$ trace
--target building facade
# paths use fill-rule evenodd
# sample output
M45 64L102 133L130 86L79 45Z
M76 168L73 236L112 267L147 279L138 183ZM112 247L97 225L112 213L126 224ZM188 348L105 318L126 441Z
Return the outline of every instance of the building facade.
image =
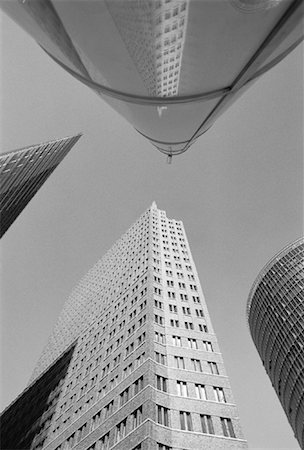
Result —
M303 40L303 0L237 0L215 1L183 0L107 0L70 2L58 0L45 0L41 2L29 0L20 1L12 0L0 3L0 7L32 36L51 58L80 81L92 89L105 101L132 124L137 131L146 138L160 151L168 155L177 155L187 150L243 92L253 84L261 75L278 63Z
M290 423L301 448L304 448L304 302L304 239L302 238L284 248L281 252L271 259L258 276L250 292L247 309L248 320L251 334L264 366Z
M247 444L242 435L238 414L215 334L212 325L182 222L170 219L154 203L89 272L80 282L67 301L34 372L26 392L35 389L36 384L69 352L69 367L59 373L60 389L56 387L56 401L51 418L45 426L42 418L39 424L41 430L32 441L30 449L67 450L72 448L86 450L156 450L247 449ZM3 414L18 408L14 402ZM6 434L10 428L10 420L6 420Z
M74 136L56 140L27 147L0 155L0 174L1 178L0 195L0 213L1 217L0 224L0 238L4 234L51 174L79 139L81 134Z

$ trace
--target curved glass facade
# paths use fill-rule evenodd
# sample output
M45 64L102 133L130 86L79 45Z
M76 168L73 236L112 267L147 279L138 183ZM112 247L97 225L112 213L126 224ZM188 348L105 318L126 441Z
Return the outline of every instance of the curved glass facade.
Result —
M250 330L253 340L261 358L266 371L277 394L301 447L304 448L304 302L304 237L286 247L269 262L260 273L253 286L249 297L247 311Z
M267 7L274 6L264 11L265 0L196 1L192 0L108 0L71 2L59 0L25 1L1 2L0 7L28 32L49 55L55 61L73 76L92 89L127 120L160 151L169 155L180 154L187 150L239 96L253 81L276 64L301 42L303 35L301 19L302 0L267 0Z

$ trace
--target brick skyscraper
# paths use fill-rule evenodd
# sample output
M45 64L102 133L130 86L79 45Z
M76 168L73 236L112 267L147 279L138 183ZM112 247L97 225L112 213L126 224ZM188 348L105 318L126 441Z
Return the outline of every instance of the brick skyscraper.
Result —
M154 203L127 232L126 232L80 282L69 298L33 374L32 382L25 391L3 414L3 432L7 448L23 448L55 450L79 449L88 450L104 450L110 448L117 450L222 449L245 449L248 445L243 438L229 382L211 322L182 222L169 219ZM40 393L46 390L48 394L39 403L41 414L30 419L30 403L37 400L37 395L31 395L38 387ZM16 421L27 424L16 438Z

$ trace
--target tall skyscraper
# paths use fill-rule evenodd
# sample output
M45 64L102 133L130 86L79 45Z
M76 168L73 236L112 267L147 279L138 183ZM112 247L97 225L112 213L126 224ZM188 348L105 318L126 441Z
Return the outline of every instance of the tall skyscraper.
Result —
M121 0L77 1L45 0L41 2L30 0L1 2L0 7L25 29L54 60L72 75L92 89L131 123L137 131L150 141L154 146L167 155L176 155L185 152L252 83L279 62L300 43L303 37L302 10L303 0L232 0L212 1L190 0Z
M262 270L258 276L251 290L249 297L247 314L251 334L264 366L301 447L304 448L304 301L304 239L302 238L284 248L281 252L274 256Z
M216 337L212 325L182 222L170 219L154 203L89 272L80 282L67 301L52 334L34 371L31 383L25 391L3 414L2 431L7 449L23 448L20 443L25 442L30 449L65 450L72 448L87 450L104 450L110 448L117 450L220 449L246 449L247 444L242 435L238 415ZM36 407L30 407L35 400Z
M80 138L81 134L74 136L56 140L27 147L0 155L0 174L1 178L0 191L0 238L5 233L28 203L33 197L51 174Z

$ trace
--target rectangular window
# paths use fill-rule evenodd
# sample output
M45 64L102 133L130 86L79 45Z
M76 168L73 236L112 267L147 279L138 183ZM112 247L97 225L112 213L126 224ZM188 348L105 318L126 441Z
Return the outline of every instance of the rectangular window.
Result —
M156 362L160 363L161 364L166 365L166 357L165 355L158 352L155 352L155 358Z
M167 392L167 382L168 382L167 378L165 378L159 375L156 375L156 385L157 389L162 391Z
M92 418L92 427L91 429L93 430L99 426L101 424L102 420L102 411L100 410L99 412L95 414Z
M159 405L155 405L157 406L157 422L162 425L167 426L169 426L169 409Z
M200 399L205 400L207 399L206 394L206 390L204 385L200 384L195 384L196 397Z
M183 313L185 315L190 315L191 313L190 308L188 307L182 307Z
M173 327L179 327L179 322L178 320L170 319L170 325Z
M182 430L191 431L193 430L192 421L190 412L180 411L180 425Z
M154 315L154 319L155 323L156 323L163 326L164 324L164 318L162 316Z
M134 382L134 395L135 395L143 389L143 376L142 376Z
M202 432L205 433L210 434L214 434L214 429L212 419L210 415L200 415L201 424Z
M132 430L138 427L142 422L142 407L141 407L137 409L132 413L131 420L131 424Z
M173 345L176 346L180 347L182 346L181 343L181 337L179 336L172 336Z
M89 430L89 423L87 422L78 429L77 438L77 444L81 440L88 434Z
M172 450L172 447L170 447L164 444L158 443L157 446L157 450Z
M196 315L199 317L204 317L203 310L199 309L194 310L196 311Z
M123 406L129 399L129 388L125 389L120 395L120 406Z
M135 447L131 450L142 450L142 448L141 443L139 444Z
M213 362L208 362L209 369L211 374L215 374L218 375L219 373L219 372L218 368L217 363Z
M212 343L209 341L203 341L203 346L205 351L212 352L213 350Z
M226 401L224 393L224 389L220 387L213 387L215 398L216 401L219 402L225 403Z
M177 306L175 305L169 304L169 308L170 312L177 313Z
M105 435L97 441L91 446L86 450L108 450L109 448L109 433L108 433Z
M222 418L222 417L220 418L223 432L223 436L235 438L235 433L233 427L232 422L230 418Z
M188 346L193 349L198 349L197 343L196 339L190 338L188 338Z
M106 405L104 409L105 409L105 419L106 419L113 413L113 409L114 401L112 401L107 405Z
M123 421L119 423L116 427L116 432L115 441L116 443L123 439L125 437L126 433L126 424L127 420L125 418Z
M193 323L191 322L185 322L185 327L186 329L190 329L193 330L194 328Z
M156 338L155 340L160 343L163 344L165 344L165 335L161 333L157 332L155 332L155 338Z
M181 369L185 369L184 358L179 356L174 356L175 367Z
M201 361L196 359L191 359L192 370L200 372L202 372Z
M184 397L188 397L188 394L187 383L183 381L177 381L177 395Z

